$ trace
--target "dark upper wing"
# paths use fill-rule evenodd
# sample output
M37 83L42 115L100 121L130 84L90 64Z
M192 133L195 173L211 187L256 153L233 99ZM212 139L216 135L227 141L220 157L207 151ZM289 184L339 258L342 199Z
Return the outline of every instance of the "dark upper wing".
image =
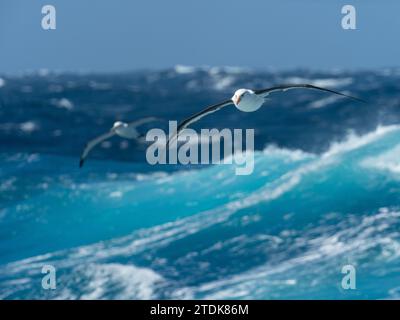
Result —
M284 91L298 88L311 89L323 91L335 94L349 98L358 101L366 103L367 102L363 100L349 95L332 90L308 84L296 84L292 85L281 85L269 88L258 90L254 90L255 94L260 95L264 97L268 96L270 93L278 91Z
M228 105L233 104L232 100L226 100L226 101L213 105L210 106L190 117L186 119L178 125L177 130L177 131L168 141L166 147L167 148L171 141L172 141L177 138L180 132L186 128L191 124L199 120L205 116L215 112L219 110Z

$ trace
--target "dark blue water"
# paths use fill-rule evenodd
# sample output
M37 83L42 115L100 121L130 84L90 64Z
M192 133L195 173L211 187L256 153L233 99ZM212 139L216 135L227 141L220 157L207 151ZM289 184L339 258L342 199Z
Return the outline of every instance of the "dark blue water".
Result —
M400 134L399 69L356 72L339 71L321 72L298 70L287 72L262 72L229 68L177 68L169 70L107 75L88 75L41 73L13 77L1 75L0 87L0 299L53 298L78 299L219 298L223 299L332 298L336 299L371 298L400 298ZM369 104L360 104L314 91L294 90L272 96L265 106L255 113L245 114L234 108L227 108L197 123L193 128L255 128L255 169L251 176L236 176L234 164L203 167L171 165L150 166L145 160L146 146L116 137L93 151L83 169L78 168L80 151L88 140L106 131L115 120L131 121L148 116L157 116L169 120L181 120L209 104L228 98L239 87L262 88L277 84L303 82L324 86L364 98ZM42 265L52 264L57 269L57 290L48 291L41 289ZM352 264L357 270L357 290L344 290L341 286L342 266ZM150 124L141 128L144 134Z

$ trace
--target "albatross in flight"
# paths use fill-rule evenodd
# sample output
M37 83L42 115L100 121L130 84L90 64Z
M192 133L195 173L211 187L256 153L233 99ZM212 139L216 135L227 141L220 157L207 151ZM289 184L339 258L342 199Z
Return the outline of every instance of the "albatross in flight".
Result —
M90 151L97 145L103 141L115 135L125 138L130 139L134 139L138 140L140 137L139 132L135 129L139 126L146 123L156 121L161 119L151 117L147 117L149 118L145 118L132 122L126 123L119 121L115 122L113 126L109 132L105 133L90 141L86 145L81 155L80 160L79 167L82 167Z
M178 125L176 133L168 140L166 147L167 149L170 142L178 137L179 133L193 123L210 114L220 110L223 108L233 104L235 107L244 112L253 112L259 109L264 103L267 96L274 92L281 91L285 91L298 88L324 91L365 103L365 101L361 99L343 93L309 84L295 84L291 85L281 85L269 88L259 90L239 89L236 91L231 99L210 106L188 118L183 121Z

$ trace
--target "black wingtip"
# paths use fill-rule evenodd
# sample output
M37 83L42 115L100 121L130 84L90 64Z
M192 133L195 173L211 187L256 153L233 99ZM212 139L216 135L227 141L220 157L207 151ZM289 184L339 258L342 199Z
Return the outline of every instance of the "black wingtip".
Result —
M170 139L168 139L165 146L164 152L166 152L168 150L170 143Z
M360 98L356 97L333 90L316 86L314 85L306 84L305 86L309 88L312 88L326 91L340 95L351 99L356 101L364 103L368 103L367 101Z
M174 134L172 137L167 140L165 147L165 152L167 152L168 151L171 144L173 142L178 139L178 134Z
M344 96L359 102L367 104L368 103L367 101L360 98L348 95L342 94Z
M79 166L79 168L82 168L84 163L84 159L80 159Z

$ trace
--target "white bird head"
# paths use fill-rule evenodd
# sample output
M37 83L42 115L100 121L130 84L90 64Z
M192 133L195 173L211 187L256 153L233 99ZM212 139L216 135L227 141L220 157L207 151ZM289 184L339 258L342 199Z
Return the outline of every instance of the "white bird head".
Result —
M245 89L240 89L236 90L232 98L231 98L235 105L236 106L238 106L240 104L241 100L243 97L249 90Z
M247 89L239 89L237 90L236 90L232 98L231 99L236 107L240 110L246 112L252 112L258 110L264 102L263 98L260 97L255 94L254 91Z
M113 125L112 129L115 130L119 128L123 127L127 124L125 123L120 121L116 121Z

